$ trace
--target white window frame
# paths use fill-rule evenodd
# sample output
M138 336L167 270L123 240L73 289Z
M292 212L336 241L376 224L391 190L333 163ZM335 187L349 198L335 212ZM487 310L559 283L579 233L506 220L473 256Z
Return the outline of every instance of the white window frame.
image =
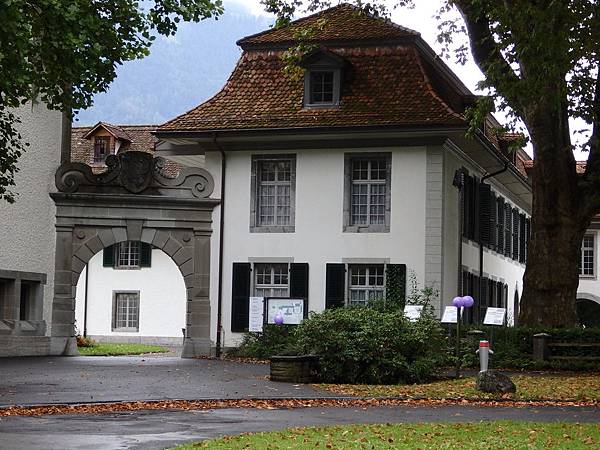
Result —
M283 155L253 155L251 166L251 194L250 217L250 232L266 233L286 233L295 231L295 203L296 169L296 154L285 154ZM275 190L281 187L289 187L289 195L288 204L278 205L276 194L273 206L274 210L273 223L266 223L261 220L261 188L265 186L274 186ZM261 181L261 172L263 164L270 162L283 162L281 161L289 162L290 168L290 180ZM289 218L286 223L278 222L277 206L284 207L289 207Z
M115 269L139 269L141 266L141 241L125 241L118 243L115 247ZM137 249L137 256L135 250L135 246Z
M140 324L140 291L113 291L113 302L112 319L113 323L112 330L114 332L128 332L135 333L139 332ZM120 296L128 296L127 301L125 321L125 326L121 326L123 321L119 316ZM133 300L136 304L134 309L134 313L131 312L129 302ZM135 319L132 323L130 319L130 314L135 314ZM133 324L136 326L129 326Z
M252 264L252 290L253 296L260 297L276 297L289 298L290 292L290 264L286 262L256 262ZM270 274L270 283L259 283L259 274L261 273L261 269L264 269L268 267ZM274 283L277 275L281 276L285 275L287 282L285 283ZM283 268L282 272L278 273L277 268ZM275 290L281 291L285 290L284 294Z
M582 241L581 246L581 254L579 266L579 274L580 278L596 278L596 233L586 233ZM586 258L591 258L591 273L585 273L586 267ZM591 246L586 246L586 238L591 238Z
M343 232L390 232L391 204L391 153L345 153L344 199L343 213L344 219ZM367 223L361 224L355 222L353 211L353 186L367 185ZM371 204L372 186L385 186L384 201L384 219L383 223L371 223ZM353 180L353 166L355 162L368 162L368 180ZM385 180L371 180L371 166L374 161L384 162L385 166Z
M346 306L363 306L374 300L385 299L386 289L386 263L348 263L346 273L347 273L346 286ZM359 269L365 269L365 284L363 285L353 283L353 271ZM383 274L375 276L381 277L382 284L370 284L370 278L374 275L371 273L374 268L381 268ZM352 299L352 292L365 291L365 300L356 301ZM371 292L378 292L381 294L374 298L369 298Z

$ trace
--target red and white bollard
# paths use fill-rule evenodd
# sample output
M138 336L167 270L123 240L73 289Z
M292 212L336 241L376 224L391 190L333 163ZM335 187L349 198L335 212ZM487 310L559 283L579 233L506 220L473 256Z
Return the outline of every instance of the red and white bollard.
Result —
M494 352L489 348L489 341L485 340L481 340L479 344L479 349L475 352L479 354L480 364L480 372L488 372L489 356L491 354Z

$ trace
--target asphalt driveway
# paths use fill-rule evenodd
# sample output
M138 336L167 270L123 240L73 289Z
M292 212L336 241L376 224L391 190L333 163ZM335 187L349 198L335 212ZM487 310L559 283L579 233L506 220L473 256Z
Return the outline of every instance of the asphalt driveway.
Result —
M0 406L60 403L110 402L134 400L264 398L297 397L301 398L331 396L325 392L315 390L309 386L268 381L269 366L265 364L253 364L207 359L184 359L177 357L133 356L121 357L46 357L24 358L0 358Z

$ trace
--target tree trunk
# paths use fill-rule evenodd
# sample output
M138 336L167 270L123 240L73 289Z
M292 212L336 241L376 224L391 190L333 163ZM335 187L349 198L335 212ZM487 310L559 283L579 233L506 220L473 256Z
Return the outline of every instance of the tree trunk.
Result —
M566 111L553 111L545 105L537 108L530 116L527 121L534 149L535 165L532 175L533 199L531 239L529 243L527 265L524 277L523 292L520 307L519 324L527 326L565 327L578 325L575 305L576 295L579 281L579 263L582 239L589 222L579 214L580 199L578 194L576 167L570 141Z

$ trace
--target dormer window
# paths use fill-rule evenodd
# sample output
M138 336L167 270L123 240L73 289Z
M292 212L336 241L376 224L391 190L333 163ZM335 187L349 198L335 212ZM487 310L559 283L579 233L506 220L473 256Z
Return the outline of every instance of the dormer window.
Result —
M101 163L105 161L106 157L110 152L110 136L96 136L94 139L94 148L93 163Z
M329 108L339 106L340 98L341 72L345 62L342 58L331 52L324 50L319 50L307 56L306 56L301 65L306 69L305 76L304 108Z

